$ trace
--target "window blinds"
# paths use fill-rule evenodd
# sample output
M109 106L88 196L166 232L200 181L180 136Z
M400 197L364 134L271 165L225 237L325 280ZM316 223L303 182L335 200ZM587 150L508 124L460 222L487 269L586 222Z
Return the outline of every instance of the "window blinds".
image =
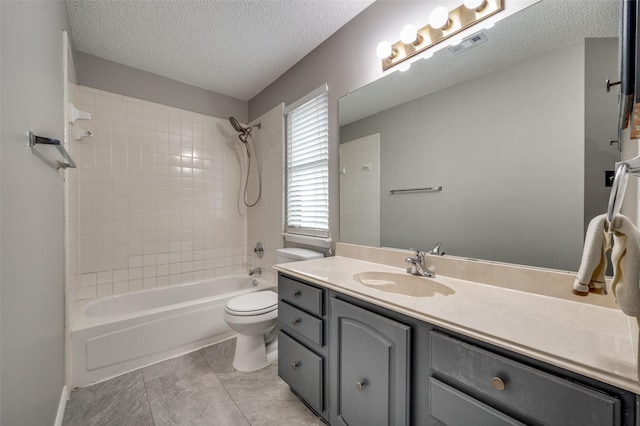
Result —
M327 86L323 85L287 109L286 116L287 138L287 176L286 199L286 232L291 233L319 237L329 237L328 196L328 97Z

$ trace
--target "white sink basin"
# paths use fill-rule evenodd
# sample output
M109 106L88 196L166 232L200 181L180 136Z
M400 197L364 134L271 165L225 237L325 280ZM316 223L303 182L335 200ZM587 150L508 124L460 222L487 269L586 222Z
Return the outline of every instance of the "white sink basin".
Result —
M436 293L444 295L449 295L455 293L451 288L443 284L434 278L429 278L406 274L383 272L363 272L354 275L354 279L367 287L391 293L401 294L414 297L432 297Z

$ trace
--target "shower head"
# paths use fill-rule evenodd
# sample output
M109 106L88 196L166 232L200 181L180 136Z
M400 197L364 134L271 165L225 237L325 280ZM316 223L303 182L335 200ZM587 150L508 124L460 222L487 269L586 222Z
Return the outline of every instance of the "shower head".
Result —
M239 138L243 143L247 143L247 138L250 134L253 128L256 127L259 129L261 128L261 123L258 123L252 126L247 127L243 127L235 117L229 116L229 121L235 130L240 133Z
M250 132L250 128L246 128L242 126L236 118L230 115L229 120L230 124L232 125L237 132L244 133Z

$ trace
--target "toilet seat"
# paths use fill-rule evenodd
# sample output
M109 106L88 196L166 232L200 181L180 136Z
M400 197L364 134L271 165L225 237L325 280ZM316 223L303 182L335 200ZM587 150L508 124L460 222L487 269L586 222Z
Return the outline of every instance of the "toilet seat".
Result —
M252 316L259 315L271 312L277 309L278 305L278 295L272 291L259 291L235 297L228 301L225 307L225 312L231 315L240 316Z

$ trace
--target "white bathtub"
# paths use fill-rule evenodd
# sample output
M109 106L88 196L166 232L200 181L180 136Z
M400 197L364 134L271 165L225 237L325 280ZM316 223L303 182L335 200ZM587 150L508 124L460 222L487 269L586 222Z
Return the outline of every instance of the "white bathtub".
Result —
M224 340L235 334L226 324L223 315L226 302L239 294L270 289L275 289L275 285L259 278L236 276L128 293L101 298L79 306L71 331L71 380L73 386L82 386L99 381Z

